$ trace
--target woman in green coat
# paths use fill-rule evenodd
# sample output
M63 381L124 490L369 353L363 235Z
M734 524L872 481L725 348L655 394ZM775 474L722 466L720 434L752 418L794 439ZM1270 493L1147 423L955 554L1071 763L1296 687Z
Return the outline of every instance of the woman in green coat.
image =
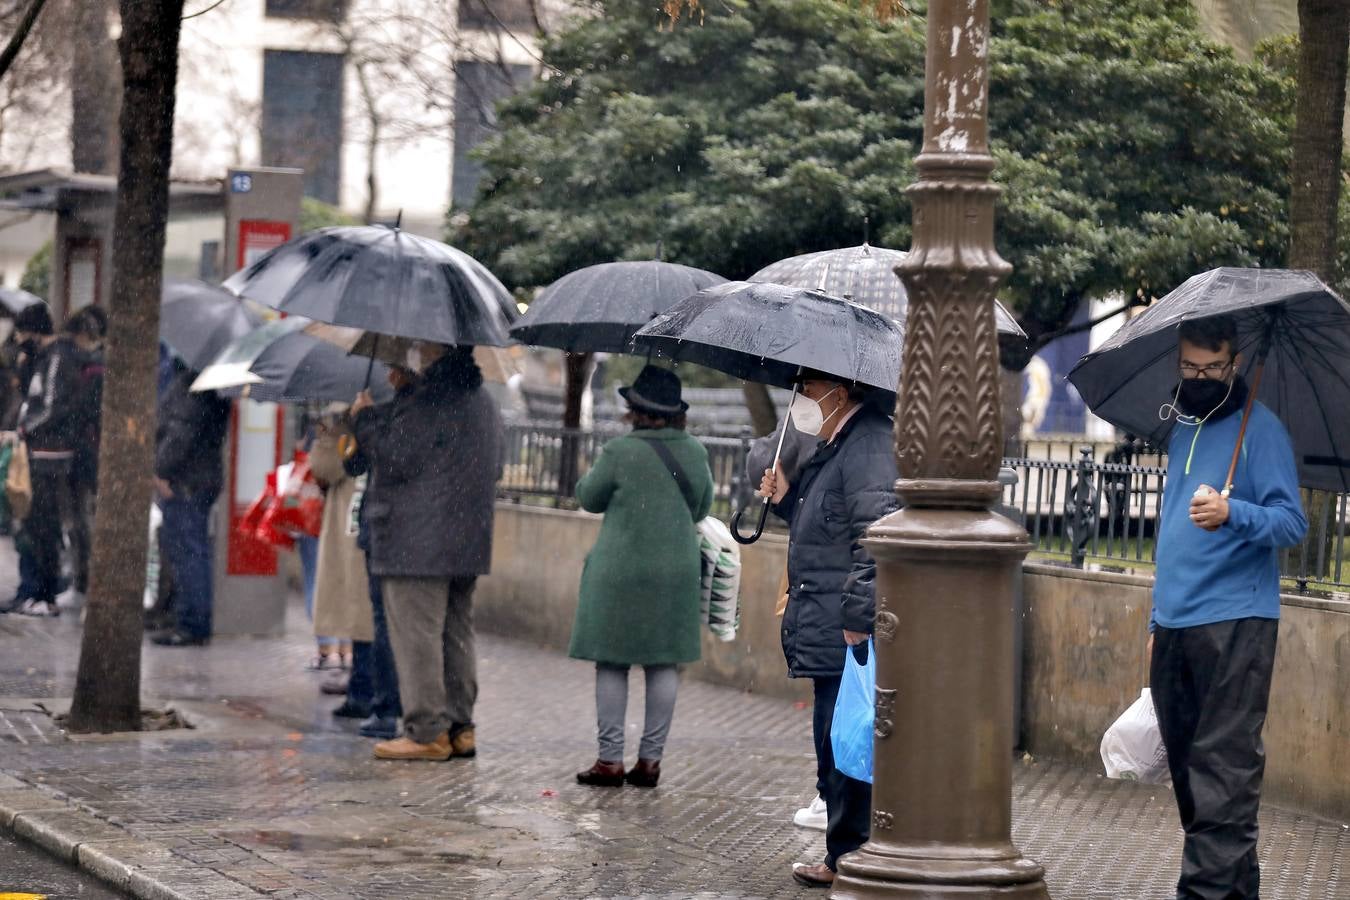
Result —
M696 523L709 513L714 489L705 448L683 430L686 409L678 376L667 370L647 365L631 387L621 388L633 432L608 443L587 475L579 482L576 493L583 509L605 515L600 534L586 561L569 653L574 658L596 661L596 694L599 752L596 764L576 776L579 784L656 787L663 748L673 715L678 683L677 665L700 658L700 550ZM643 665L646 677L645 725L637 765L625 774L623 756L629 666Z

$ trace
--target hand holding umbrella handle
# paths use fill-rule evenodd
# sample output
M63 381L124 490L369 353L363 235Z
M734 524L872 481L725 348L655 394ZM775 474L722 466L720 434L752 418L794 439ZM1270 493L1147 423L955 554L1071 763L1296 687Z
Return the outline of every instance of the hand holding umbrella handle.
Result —
M741 518L745 511L745 508L738 510L733 517L730 528L733 538L738 544L747 545L755 543L761 536L765 527L769 508L770 498L766 497L763 501L761 508L757 525L754 532L748 536L742 534L739 527Z
M764 497L756 529L750 536L742 535L739 529L740 520L745 510L738 510L732 519L730 528L734 540L739 544L748 545L755 543L761 536L765 527L770 504L773 499L772 493ZM780 466L782 450L789 422L787 417L785 417L780 433L772 465L769 471L777 473L777 477L782 477ZM800 384L794 383L789 406L790 411L791 402L795 400L800 389Z

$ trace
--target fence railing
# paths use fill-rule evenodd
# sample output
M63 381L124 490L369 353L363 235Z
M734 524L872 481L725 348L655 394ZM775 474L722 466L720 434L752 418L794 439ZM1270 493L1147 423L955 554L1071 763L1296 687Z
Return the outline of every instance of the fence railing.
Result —
M1144 465L1096 460L1100 447L1083 445L1076 460L1027 456L1004 459L1005 483L1001 512L1025 523L1037 557L1080 566L1092 564L1150 573L1155 561L1156 537L1166 479L1165 461L1154 455L1141 457L1157 464ZM576 508L574 481L589 469L604 443L625 431L614 426L586 433L530 423L507 426L507 456L500 493L508 499L562 508ZM1279 555L1286 589L1301 593L1350 592L1350 567L1346 558L1350 524L1350 495L1305 491L1304 504L1311 525L1304 543ZM747 481L744 468L749 438L698 436L708 452L716 489L713 514L725 519L749 500L755 486ZM570 468L562 465L570 450L575 463Z

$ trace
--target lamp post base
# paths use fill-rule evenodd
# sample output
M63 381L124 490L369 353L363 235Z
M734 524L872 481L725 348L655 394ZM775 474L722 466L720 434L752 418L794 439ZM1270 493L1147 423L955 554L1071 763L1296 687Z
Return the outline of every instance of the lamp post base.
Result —
M991 850L985 855L967 846L878 847L869 843L863 848L840 859L831 895L834 900L863 900L867 898L887 898L891 900L934 900L938 898L1017 900L1049 900L1041 866L1020 856L1012 846Z

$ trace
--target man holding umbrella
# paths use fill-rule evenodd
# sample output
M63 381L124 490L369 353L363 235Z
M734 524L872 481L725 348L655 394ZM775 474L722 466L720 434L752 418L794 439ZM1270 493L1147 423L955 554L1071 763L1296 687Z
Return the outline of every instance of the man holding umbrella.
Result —
M897 477L891 419L864 402L865 390L826 374L807 370L801 377L801 386L789 412L795 430L823 441L790 485L781 465L764 471L759 494L772 499L775 511L790 523L791 537L788 556L789 596L782 624L782 641L790 677L811 677L814 689L813 733L817 760L817 786L827 808L826 857L822 864L793 866L794 880L814 888L832 885L839 857L860 848L869 836L871 786L835 770L830 731L847 651L864 661L875 615L874 587L875 564L860 541L870 525L899 506L893 487Z
M359 394L352 408L357 446L369 461L379 495L367 500L364 511L370 532L369 569L380 578L403 707L405 736L377 744L374 753L380 759L434 760L476 755L473 712L477 691L471 599L477 578L490 569L495 489L503 467L502 420L468 345L453 347L418 341L408 351L408 368L422 375L416 387L376 410L367 390Z
M1151 686L1186 838L1177 898L1258 898L1257 821L1264 761L1261 734L1267 712L1279 617L1278 549L1298 544L1308 529L1298 490L1298 473L1290 439L1281 421L1261 403L1252 403L1244 434L1240 433L1249 387L1238 371L1238 327L1233 317L1217 316L1184 321L1179 328L1179 381L1173 402L1162 410L1177 416L1168 446L1168 477L1159 532L1152 618ZM1231 493L1223 490L1235 446L1240 444Z

